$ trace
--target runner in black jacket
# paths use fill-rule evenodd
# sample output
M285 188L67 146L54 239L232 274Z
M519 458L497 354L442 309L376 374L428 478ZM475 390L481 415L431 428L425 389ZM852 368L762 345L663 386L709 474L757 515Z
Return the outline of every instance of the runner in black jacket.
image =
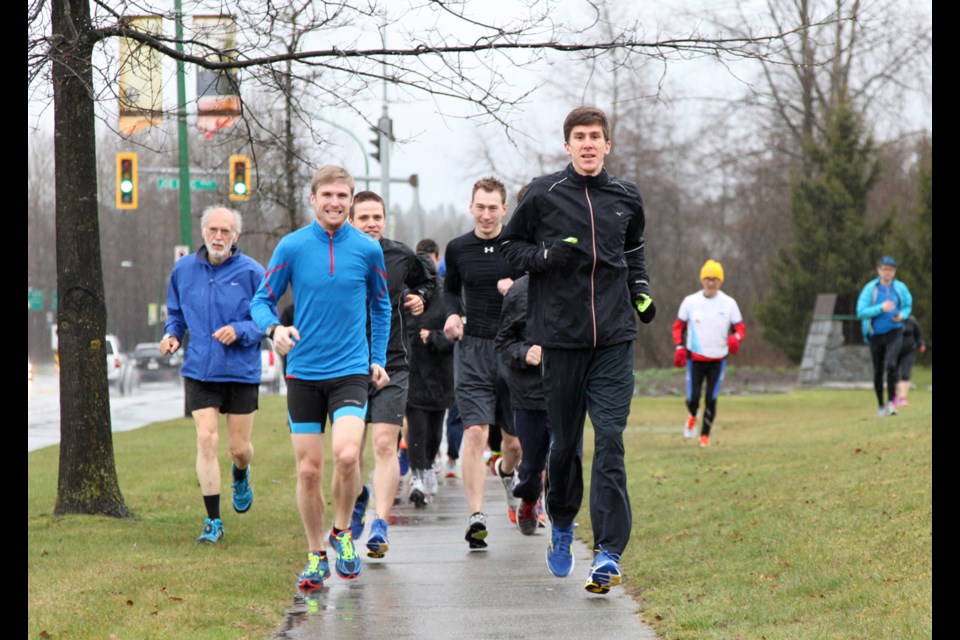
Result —
M520 441L523 454L517 472L518 481L513 488L514 496L521 499L516 511L517 528L525 535L532 535L539 526L538 504L543 489L542 476L546 466L547 456L552 435L544 397L540 367L542 348L527 338L527 304L529 276L525 275L516 280L504 298L499 328L495 341L495 347L506 369L514 420L514 428Z
M438 287L436 275L418 258L414 251L402 243L383 237L385 222L384 202L378 194L368 191L357 192L349 215L351 225L379 241L383 252L391 310L391 317L385 367L391 381L380 390L370 389L366 423L371 425L375 462L373 489L376 506L376 515L366 544L368 557L382 558L389 548L387 533L389 513L398 490L400 476L398 449L408 393L409 346L403 309L415 316L423 314ZM355 505L351 525L354 540L358 541L363 532L366 508L370 498L370 488L364 485Z
M594 593L605 593L620 582L620 557L630 538L632 515L627 489L622 432L625 428L634 389L632 341L636 336L634 310L648 323L655 313L645 266L644 247L644 205L635 184L610 176L602 167L611 146L606 115L594 107L580 107L569 113L564 123L565 149L572 161L565 170L533 180L500 238L500 251L513 265L530 273L528 339L543 347L542 363L545 398L554 437L548 459L547 511L552 523L552 540L547 553L547 564L553 574L563 578L572 572L574 561L571 549L574 525L583 497L582 464L577 452L588 410L594 427L595 443L590 490L590 509L594 538L594 560L585 588Z
M421 317L408 317L408 334L411 347L409 387L406 410L407 424L406 440L412 476L409 498L418 506L425 506L426 496L436 494L437 480L433 465L442 441L444 418L447 408L454 402L454 385L453 362L454 342L442 335L446 317L441 304L432 304ZM433 270L439 257L435 254L424 253L422 247L429 246L436 252L436 243L426 238L417 244L418 256Z

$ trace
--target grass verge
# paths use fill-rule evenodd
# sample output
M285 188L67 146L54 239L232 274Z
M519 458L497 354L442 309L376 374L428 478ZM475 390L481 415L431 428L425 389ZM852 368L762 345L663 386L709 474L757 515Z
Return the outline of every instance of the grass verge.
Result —
M873 390L806 390L767 395L721 397L710 449L682 439L683 399L674 397L636 398L624 438L634 527L624 559L624 586L638 599L640 611L662 640L928 638L932 636L932 379L930 369L915 369L916 388L899 416L877 419ZM118 477L132 521L86 516L52 517L56 494L58 446L28 453L28 638L265 639L277 629L293 598L294 580L304 561L303 534L295 504L293 455L285 422L285 397L263 397L254 429L255 458L251 469L256 503L246 515L231 511L227 477L222 508L226 537L219 546L194 545L204 513L194 469L195 433L191 419L178 419L114 435ZM580 513L578 533L591 544L587 503ZM221 452L222 468L229 469L228 454ZM592 442L588 434L585 453L589 462Z

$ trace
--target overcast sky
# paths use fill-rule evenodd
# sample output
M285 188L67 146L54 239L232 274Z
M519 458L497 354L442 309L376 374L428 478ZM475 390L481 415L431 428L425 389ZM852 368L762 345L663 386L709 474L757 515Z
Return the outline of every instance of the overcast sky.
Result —
M397 139L403 140L392 148L391 173L395 178L417 173L420 181L420 203L426 211L449 203L466 210L473 181L489 173L488 163L481 153L484 145L510 175L501 175L511 192L537 172L536 154L562 151L562 119L579 101L558 98L557 84L572 83L564 66L543 67L533 72L511 69L509 77L518 93L549 78L554 86L538 90L518 114L511 116L513 125L529 137L512 146L499 126L478 124L476 108L459 102L407 97L388 87L388 107ZM748 63L736 63L725 69L713 61L687 61L670 64L665 77L650 77L650 82L662 81L660 109L670 109L680 123L696 120L705 102L696 99L715 93L725 95L745 90L744 81L757 71ZM353 131L361 142L331 126L326 156L320 161L339 163L358 176L365 173L365 158L374 177L380 174L380 166L369 156L371 132L361 118L345 110L325 111L323 117ZM694 0L637 3L624 0L626 15L639 19L648 40L665 34L678 35L690 30L700 7L721 11L718 1ZM486 0L468 5L479 20L489 19L492 14L503 20L521 4L504 0ZM921 96L904 116L917 121L919 127L932 128L930 106ZM564 0L556 18L568 25L582 23L581 2ZM382 86L375 88L369 100L356 105L374 122L383 109ZM391 204L409 208L413 190L404 184L391 185ZM401 38L390 26L386 32L387 46L399 46ZM192 99L195 87L192 65L188 65L187 98ZM28 127L38 122L39 105L29 104ZM164 102L176 102L175 83L168 82ZM52 109L48 109L39 119L44 128L52 128ZM904 5L930 13L929 2L914 3L904 0ZM361 34L367 44L379 41L379 32ZM588 101L606 109L606 96L598 95ZM599 40L602 34L584 33L578 36L584 41ZM764 2L757 2L757 11L763 12ZM379 192L379 182L370 186Z

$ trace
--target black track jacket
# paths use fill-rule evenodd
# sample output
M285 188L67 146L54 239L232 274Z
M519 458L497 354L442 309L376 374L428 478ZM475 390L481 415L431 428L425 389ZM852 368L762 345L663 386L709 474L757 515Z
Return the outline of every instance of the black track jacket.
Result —
M598 176L581 176L568 164L565 170L533 179L501 235L499 249L511 264L530 273L527 338L533 343L550 348L598 348L636 339L636 321L631 301L633 296L651 292L645 266L644 237L645 217L642 199L635 184L610 176L604 169ZM578 238L572 257L562 269L547 271L543 251L554 242L569 237Z

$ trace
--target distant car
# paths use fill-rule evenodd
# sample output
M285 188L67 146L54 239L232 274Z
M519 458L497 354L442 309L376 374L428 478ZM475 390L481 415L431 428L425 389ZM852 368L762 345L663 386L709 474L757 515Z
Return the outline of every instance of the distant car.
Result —
M140 382L157 381L175 381L179 379L182 358L179 352L162 356L159 347L159 343L138 343L132 355L134 371Z
M268 338L263 338L261 345L261 364L262 368L260 385L266 387L269 393L279 393L281 381L283 374L281 359L275 350L271 340Z
M112 386L122 393L125 393L124 377L129 364L127 355L122 352L119 340L115 335L107 334L105 338L107 373L108 384Z

